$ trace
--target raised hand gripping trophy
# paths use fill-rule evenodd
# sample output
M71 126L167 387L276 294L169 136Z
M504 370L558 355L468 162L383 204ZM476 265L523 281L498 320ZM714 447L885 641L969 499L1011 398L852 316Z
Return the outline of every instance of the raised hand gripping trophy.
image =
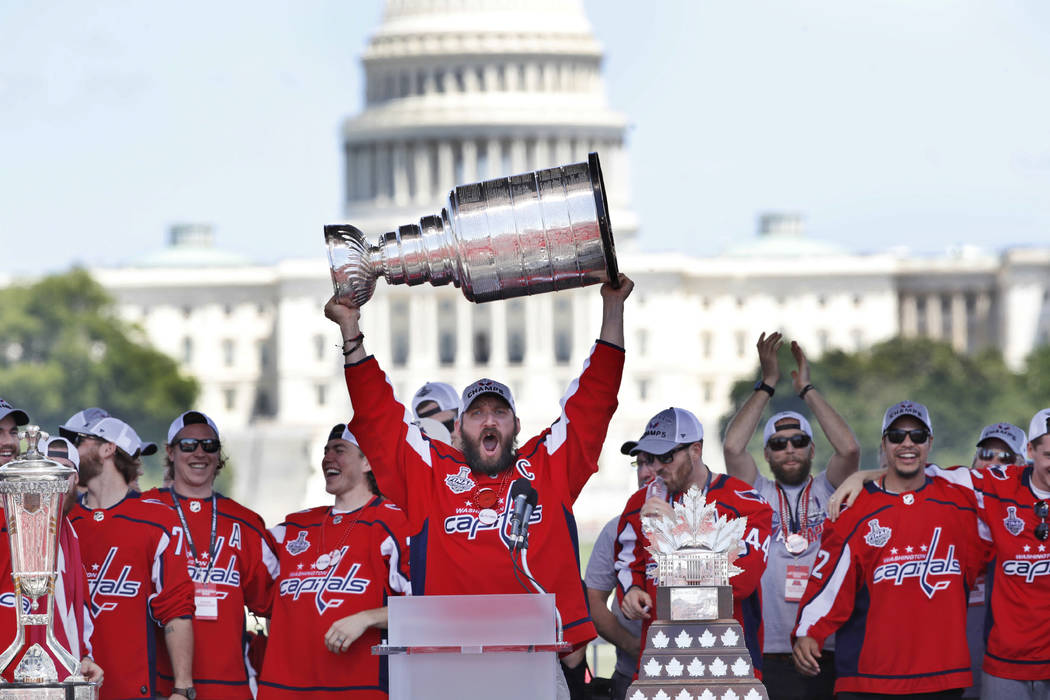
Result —
M0 700L19 698L38 700L95 700L99 684L86 681L80 674L80 662L56 640L53 628L60 523L63 516L63 498L72 486L76 476L76 470L45 458L37 449L38 440L48 437L35 426L29 426L19 435L29 443L26 452L0 468L0 495L5 513L10 548L17 628L14 643L0 655ZM21 660L10 675L7 669L25 648ZM28 601L28 610L24 609L23 599ZM56 659L62 668L61 674L55 663Z
M766 688L753 676L753 662L745 645L741 626L733 617L733 599L729 578L743 571L734 565L746 526L746 517L732 519L717 515L715 504L706 502L700 490L694 484L674 508L674 517L644 518L643 529L651 544L648 548L657 565L657 619L649 627L641 657L638 679L628 689L625 700L767 700Z
M609 280L618 285L618 271L605 189L597 153L589 153L589 161L456 187L451 192L440 214L422 217L418 224L403 225L371 244L356 227L339 224L324 227L335 294L352 299L359 307L371 298L378 277L383 276L389 284L417 285L427 281L434 285L455 284L470 301L482 302L585 286Z

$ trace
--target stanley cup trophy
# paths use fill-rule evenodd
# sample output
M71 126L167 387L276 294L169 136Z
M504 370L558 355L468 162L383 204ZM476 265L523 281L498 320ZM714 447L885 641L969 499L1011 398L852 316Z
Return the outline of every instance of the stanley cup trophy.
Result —
M417 224L403 225L371 244L359 230L349 225L331 225L324 227L335 293L361 306L372 297L377 278L383 277L388 284L418 285L428 281L435 286L451 283L460 288L469 301L482 302L580 287L608 280L617 285L618 274L608 204L597 153L589 154L588 161L455 187L440 214L422 217Z
M63 498L72 486L76 476L76 470L45 458L37 449L38 440L48 436L35 426L30 426L19 435L28 442L27 452L0 468L0 493L6 517L14 591L17 626L14 643L0 655L0 700L19 698L38 700L92 700L97 697L98 684L85 681L80 674L80 662L56 640L53 628L59 542L59 527L63 514ZM20 654L22 659L12 671L9 667Z
M729 578L743 571L734 565L746 526L746 517L731 519L717 516L715 504L706 502L700 490L694 484L674 508L674 518L643 518L643 529L651 544L648 548L657 565L657 619L649 627L641 657L638 678L628 689L625 700L769 700L765 688L754 676L752 659L745 645L741 626L733 617L733 599Z

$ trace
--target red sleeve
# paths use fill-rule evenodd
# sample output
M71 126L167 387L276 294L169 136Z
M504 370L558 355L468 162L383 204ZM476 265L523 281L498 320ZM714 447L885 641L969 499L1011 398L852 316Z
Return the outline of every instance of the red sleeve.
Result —
M171 510L162 505L158 505L158 522L165 528L155 540L155 549L153 557L151 577L153 588L153 594L150 599L151 616L163 626L172 620L181 617L192 617L194 610L194 586L189 576L185 559L176 555L172 540L171 534L178 525Z
M611 418L618 405L617 396L621 380L625 355L622 349L599 340L593 347L580 376L570 384L561 400L562 412L558 419L540 436L551 458L558 460L566 479L570 503L574 503L587 481L598 470L598 462Z
M405 595L410 593L408 534L408 524L403 512L391 503L384 502L376 507L385 526L377 529L379 536L376 552L381 562L381 570L386 572L385 595Z
M254 517L251 522L252 527L248 528L249 538L245 545L247 549L247 556L241 570L241 586L246 607L255 614L262 615L269 610L276 578L279 572L279 568L276 552L276 543L260 517Z
M391 384L373 356L362 361L345 367L345 377L354 415L348 426L369 461L381 492L389 499L403 508L408 518L418 528L428 512L432 458L430 442L412 421L412 416L407 408L396 400ZM442 443L442 448L455 453L454 449Z
M850 511L846 511L836 522L826 521L821 543L821 547L813 564L805 592L799 606L796 626L792 634L792 645L798 637L809 636L822 648L826 638L840 627L849 617L853 610L857 590L862 581L859 563L847 537L857 530L857 523L851 518L847 517ZM855 503L851 511L858 511Z
M772 532L772 509L758 493L742 482L740 486L746 486L746 491L736 490L738 498L733 499L733 509L727 508L719 501L719 513L730 517L747 517L747 523L743 541L744 547L734 565L744 570L730 578L734 599L744 599L751 595L758 587L767 564L767 558Z
M614 567L617 578L617 600L622 603L623 595L633 587L646 588L646 570L650 557L647 549L649 542L641 528L640 510L646 499L648 489L644 488L636 492L629 499L617 525L617 533L614 545Z

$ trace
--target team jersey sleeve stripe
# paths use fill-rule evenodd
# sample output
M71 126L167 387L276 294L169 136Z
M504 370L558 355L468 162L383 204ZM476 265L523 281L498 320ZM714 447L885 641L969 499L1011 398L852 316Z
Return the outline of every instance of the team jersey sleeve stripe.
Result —
M620 547L614 564L617 580L623 592L628 591L634 583L631 565L634 561L637 542L637 535L631 523L627 522L617 537Z
M401 594L408 594L410 590L410 582L407 577L403 576L400 570L401 550L394 536L388 534L381 543L380 548L380 553L389 560L389 567L388 582L391 590Z
M798 637L809 636L813 626L829 614L834 607L851 563L852 558L849 542L844 544L832 573L825 585L800 611L796 635Z

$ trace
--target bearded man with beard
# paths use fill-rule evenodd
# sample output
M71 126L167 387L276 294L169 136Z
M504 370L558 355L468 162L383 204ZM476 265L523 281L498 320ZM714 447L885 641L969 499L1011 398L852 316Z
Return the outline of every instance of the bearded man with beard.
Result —
M763 432L764 456L775 480L761 474L747 448L763 411L773 396L780 374L777 352L783 341L780 333L761 334L757 346L762 376L751 395L727 426L723 450L727 473L752 485L773 507L773 539L762 581L764 637L763 648L763 675L771 700L796 700L833 697L834 673L834 636L825 643L820 673L815 676L800 675L793 662L790 636L811 567L818 552L827 514L828 499L840 483L859 468L860 447L851 429L810 381L809 363L797 341L789 346L798 366L791 374L794 390L812 411L834 451L823 473L811 475L814 450L812 428L806 418L792 410L775 414L766 422Z
M412 595L507 594L526 592L515 576L510 550L510 485L518 478L528 479L539 496L529 525L529 566L536 581L555 597L566 639L579 651L597 634L588 613L580 572L577 530L571 507L589 478L596 470L610 419L615 410L624 361L623 308L634 282L621 274L619 287L603 284L600 291L603 303L602 329L579 378L571 383L562 401L562 412L550 427L516 447L520 425L510 388L487 378L467 386L462 395L463 410L454 426L460 450L426 435L413 421L412 413L395 398L391 383L374 358L364 352L359 309L346 299L334 297L325 305L325 315L340 327L344 341L345 375L354 415L348 426L368 456L380 490L405 511L410 533ZM564 665L579 669L582 653L573 653Z

